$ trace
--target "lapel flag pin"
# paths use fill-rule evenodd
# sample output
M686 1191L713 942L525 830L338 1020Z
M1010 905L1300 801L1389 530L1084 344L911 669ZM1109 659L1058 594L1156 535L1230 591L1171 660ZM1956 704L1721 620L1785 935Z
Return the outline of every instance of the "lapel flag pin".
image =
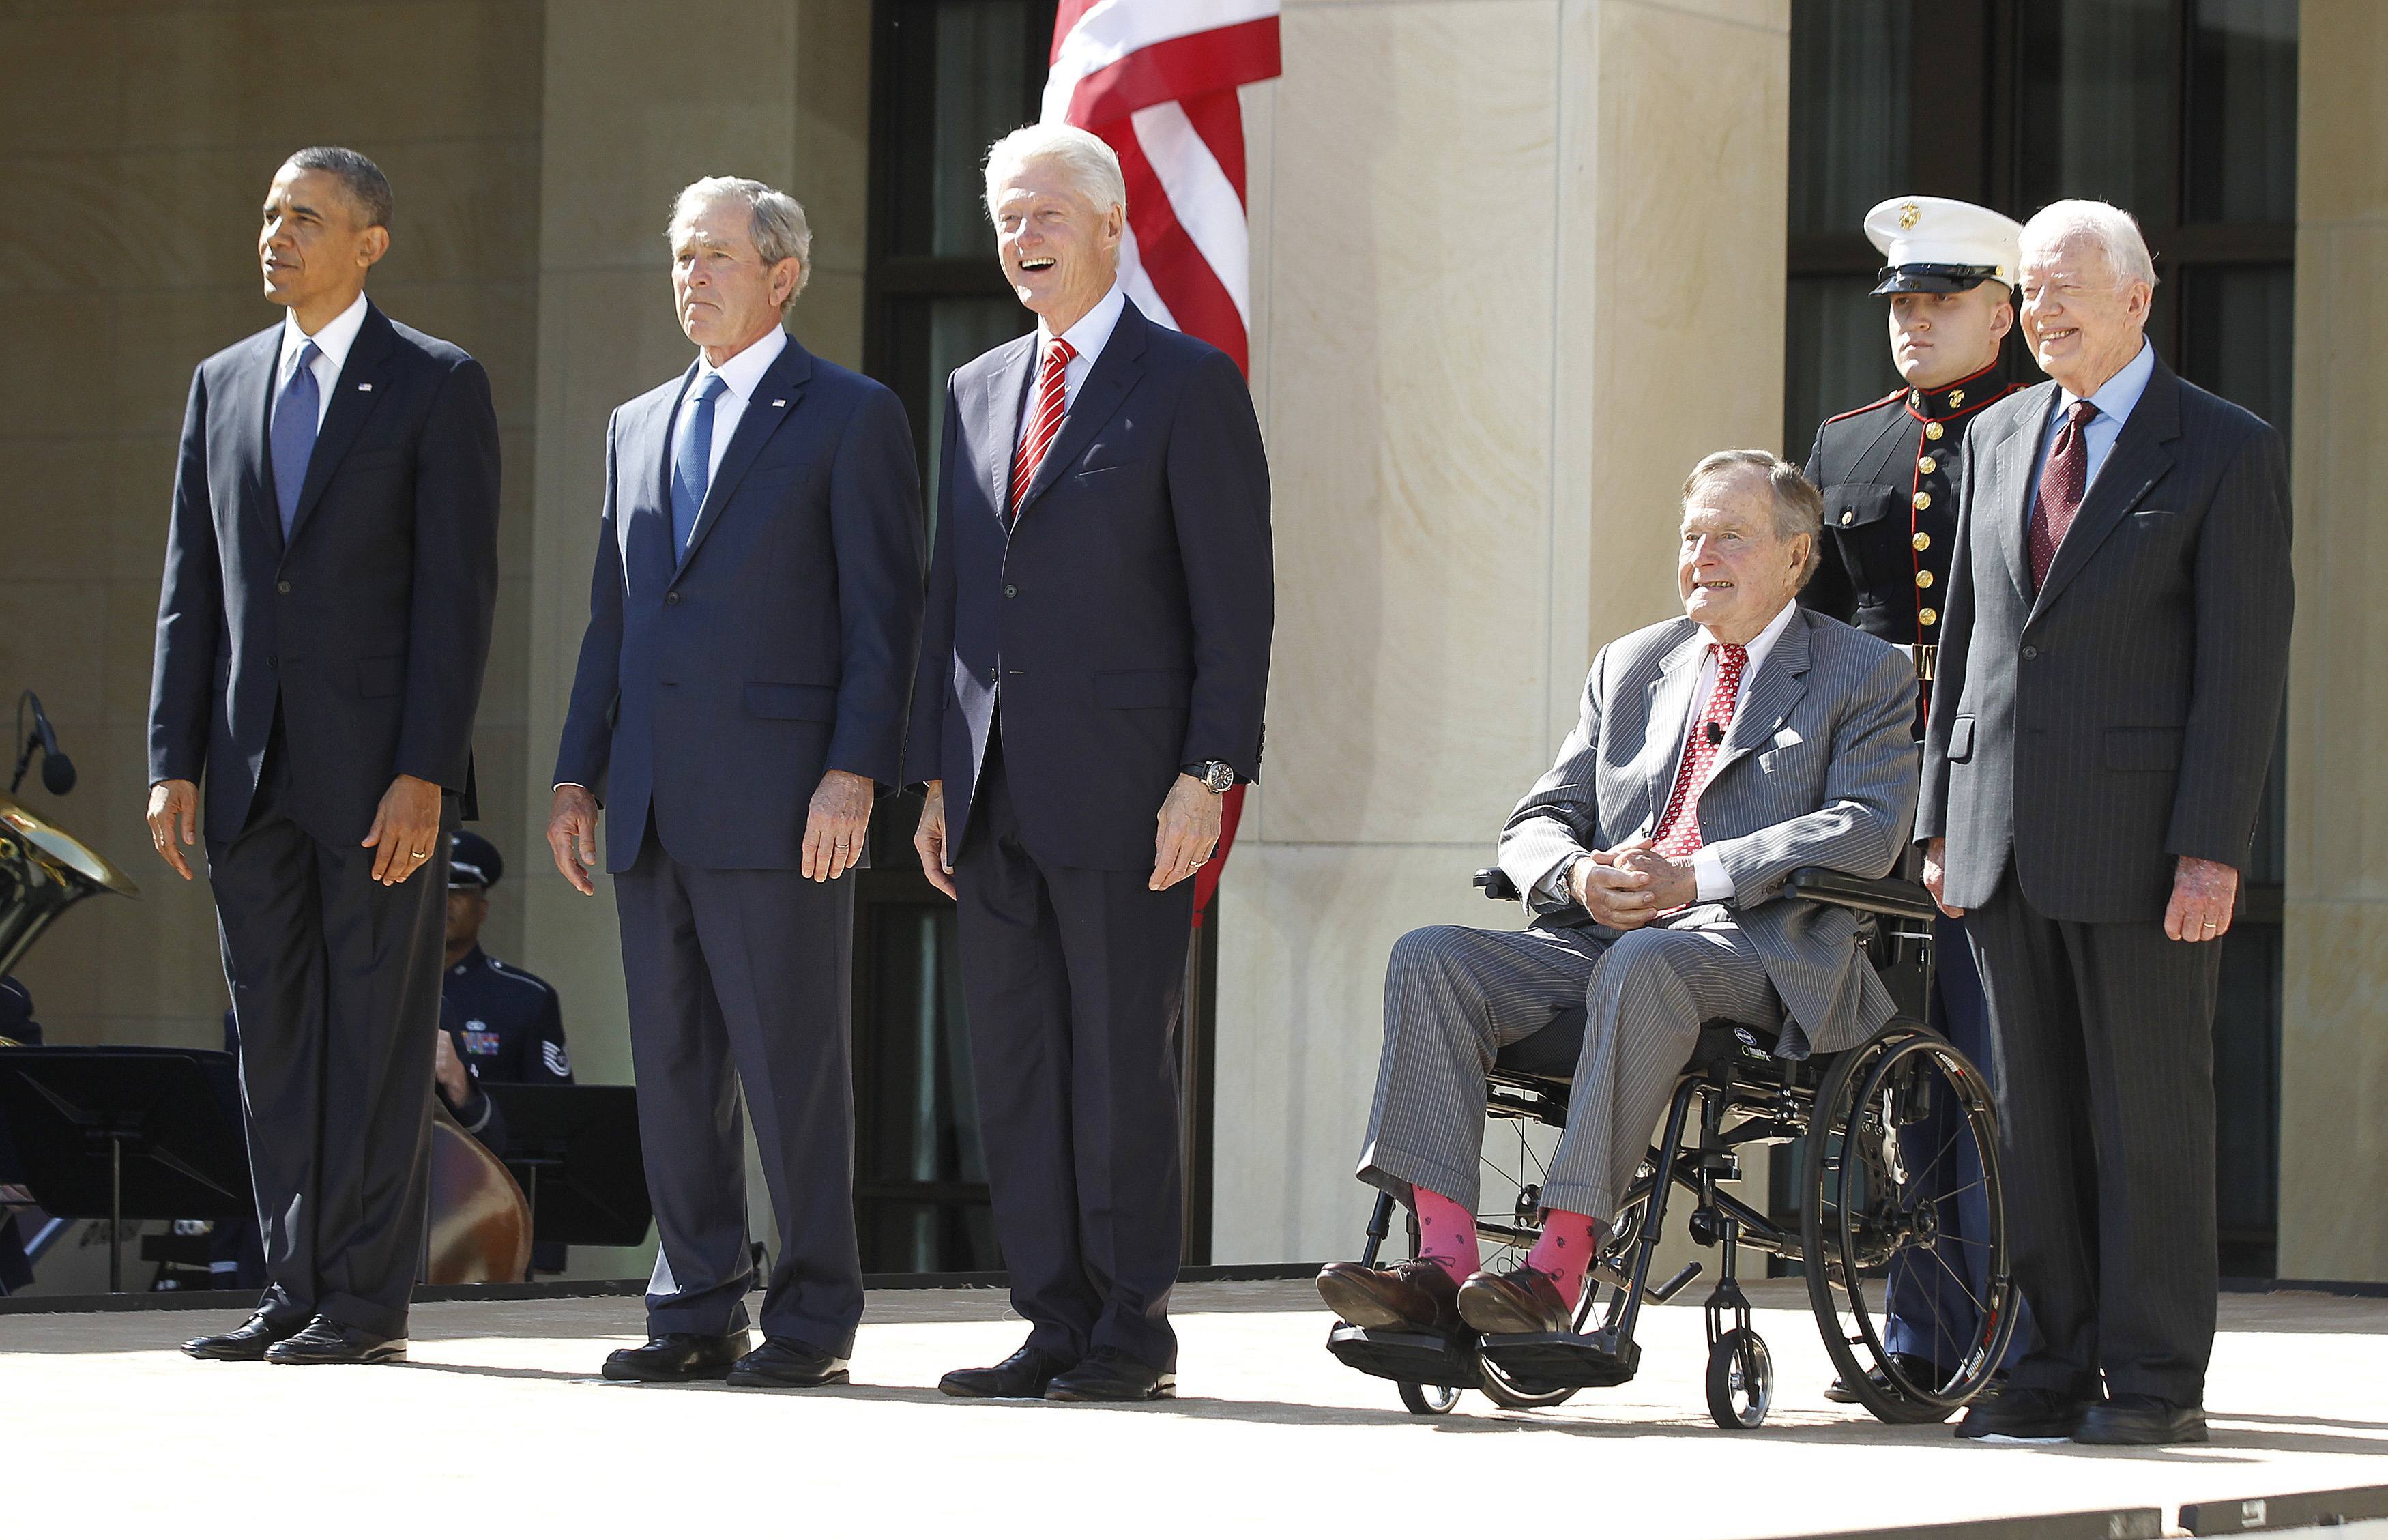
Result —
M776 399L771 403L772 407L777 408L783 408L786 404L785 399Z
M362 382L358 386L358 389L362 392L370 392L374 388L372 383L368 382Z

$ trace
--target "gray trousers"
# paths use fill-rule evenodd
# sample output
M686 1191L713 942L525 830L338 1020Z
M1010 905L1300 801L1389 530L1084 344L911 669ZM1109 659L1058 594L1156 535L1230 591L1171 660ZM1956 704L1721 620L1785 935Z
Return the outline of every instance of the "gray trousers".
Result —
M1391 950L1385 993L1385 1044L1358 1177L1404 1199L1417 1186L1474 1208L1478 1204L1488 1074L1501 1050L1545 1030L1573 1030L1559 1020L1581 1001L1585 1012L1565 1133L1542 1186L1543 1207L1609 1219L1615 1216L1705 1020L1723 1018L1762 1026L1779 1025L1783 1009L1757 951L1723 907L1703 904L1651 926L1622 933L1600 925L1504 932L1437 925L1405 934Z

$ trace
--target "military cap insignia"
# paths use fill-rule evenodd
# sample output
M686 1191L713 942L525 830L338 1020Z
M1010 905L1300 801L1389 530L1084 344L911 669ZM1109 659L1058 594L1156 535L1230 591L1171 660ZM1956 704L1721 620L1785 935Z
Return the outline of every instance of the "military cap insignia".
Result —
M1921 210L1915 203L1910 202L1903 205L1899 211L1899 224L1902 229L1913 229L1921 218Z

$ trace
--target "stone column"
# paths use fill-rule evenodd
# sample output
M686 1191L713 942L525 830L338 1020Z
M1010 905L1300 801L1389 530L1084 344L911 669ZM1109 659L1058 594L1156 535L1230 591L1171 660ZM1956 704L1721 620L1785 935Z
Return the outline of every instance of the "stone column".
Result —
M2382 540L2382 445L2388 442L2388 307L2380 280L2388 268L2388 10L2362 0L2306 0L2301 9L2293 484L2296 518L2297 620L2290 681L2278 1272L2287 1278L2388 1281L2388 1218L2378 1198L2388 1177L2388 821L2379 811L2388 801L2388 626L2379 598L2388 588L2388 540Z
M1722 446L1775 444L1780 432L1789 10L1787 0L1405 0L1355 6L1289 0L1284 18L1285 74L1253 113L1254 377L1275 471L1279 605L1265 765L1226 877L1219 973L1214 1255L1220 1261L1351 1255L1367 1199L1351 1178L1378 1062L1384 958L1398 935L1424 923L1518 923L1469 890L1506 812L1556 753L1599 643L1673 613L1676 489L1698 455Z
M632 1078L611 883L584 899L555 872L543 841L553 759L582 631L601 510L605 428L613 407L683 369L693 353L672 316L665 226L673 194L708 173L754 177L788 191L807 207L816 271L790 328L813 351L853 368L861 363L870 26L868 7L829 0L723 0L693 29L680 11L629 0L551 0L547 10L541 162L536 498L532 535L524 818L511 843L522 852L526 965L560 984L578 1078L621 1083ZM644 1269L638 1255L576 1248L574 1274L614 1277ZM768 1203L758 1173L749 1170L750 1200Z

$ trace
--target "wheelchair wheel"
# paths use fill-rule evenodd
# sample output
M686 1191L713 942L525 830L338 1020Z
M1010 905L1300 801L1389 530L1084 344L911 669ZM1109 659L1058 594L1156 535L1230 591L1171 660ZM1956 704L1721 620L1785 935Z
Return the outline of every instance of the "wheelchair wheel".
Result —
M1912 1021L1899 1020L1837 1059L1820 1091L1803 1147L1802 1241L1810 1305L1841 1381L1881 1420L1923 1424L1943 1420L1980 1393L1999 1365L2013 1331L2014 1297L2001 1200L1995 1113L1987 1080L1945 1039Z
M1409 1381L1397 1381L1397 1388L1404 1406L1412 1414L1421 1416L1442 1416L1455 1408L1461 1394L1460 1390L1454 1387L1424 1385Z
M1530 1381L1513 1378L1499 1367L1479 1354L1480 1392L1496 1406L1510 1410L1548 1408L1564 1404L1575 1394L1577 1387L1569 1386L1541 1387Z
M1761 1337L1752 1329L1737 1328L1724 1333L1711 1346L1706 1377L1708 1404L1712 1419L1719 1427L1729 1431L1751 1430L1761 1424L1771 1407L1773 1381L1771 1355Z

